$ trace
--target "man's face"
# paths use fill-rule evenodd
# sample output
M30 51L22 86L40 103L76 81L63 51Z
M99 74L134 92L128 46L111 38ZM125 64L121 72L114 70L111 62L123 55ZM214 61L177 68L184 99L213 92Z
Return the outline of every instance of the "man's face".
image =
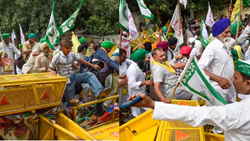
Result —
M173 45L172 44L171 48L174 49L176 48L177 44Z
M107 53L111 52L112 48L108 48L106 49Z
M81 52L82 54L86 54L87 50L85 47Z
M235 71L234 76L231 78L233 82L237 93L243 94L247 94L248 93L248 89L247 91L246 87L249 86L249 80L243 81L242 75L241 75L239 71Z
M222 40L223 40L228 37L231 37L231 26L228 26L218 37Z
M30 44L33 44L35 42L35 38L30 38L29 40Z
M157 50L156 53L155 57L154 55L154 60L158 62L163 63L166 61L165 52L162 50Z
M62 46L62 53L63 51L64 55L68 55L71 51L72 50L72 46Z
M8 45L9 43L9 38L8 37L4 39L4 43Z
M47 46L43 48L43 52L45 53L49 53L49 47Z
M93 42L92 44L91 42L90 47L92 47L93 49L94 45Z
M128 54L124 53L120 56L119 57L119 62L121 63L125 62L126 58L126 55Z

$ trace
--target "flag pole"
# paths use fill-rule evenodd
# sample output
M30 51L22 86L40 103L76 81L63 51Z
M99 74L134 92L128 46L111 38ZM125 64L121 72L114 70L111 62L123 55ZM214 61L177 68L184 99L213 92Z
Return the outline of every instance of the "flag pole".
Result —
M179 86L181 84L182 80L186 73L194 58L194 57L193 55L190 59L189 57L189 60L181 74L181 75L178 80L178 83L174 89L174 90L170 99L171 101L174 96L176 90Z
M237 43L239 32L238 34L239 29L240 15L242 8L241 10L242 6L241 7L242 3L242 0L240 0L240 10L238 14L239 14L238 17L237 26L236 37L236 41L235 45L239 44ZM234 15L233 14L233 16L234 16Z
M122 28L120 28L120 37L119 46L119 50L121 48L121 44L122 36Z

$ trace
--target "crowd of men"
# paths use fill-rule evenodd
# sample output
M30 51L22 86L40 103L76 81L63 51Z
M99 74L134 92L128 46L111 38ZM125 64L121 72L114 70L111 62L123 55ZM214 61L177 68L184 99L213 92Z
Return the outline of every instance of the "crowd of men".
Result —
M181 120L193 126L200 126L208 124L214 125L213 133L220 133L224 131L225 140L249 140L250 119L248 118L250 109L248 105L250 102L249 96L250 92L250 75L249 42L250 24L243 27L241 21L239 24L238 37L236 42L237 22L231 24L230 19L222 18L216 21L212 28L210 37L210 43L206 46L202 46L200 32L199 21L197 20L195 26L189 26L186 31L185 35L186 41L183 45L178 45L178 39L173 37L173 33L168 34L167 40L161 40L162 33L161 31L156 42L148 42L144 44L145 49L139 49L133 52L130 58L126 58L127 52L120 48L120 72L119 77L120 81L119 85L120 89L127 88L128 95L120 94L120 104L140 96L144 99L136 104L131 109L134 117L139 116L142 112L148 108L154 109L153 118L160 120ZM196 56L198 64L209 78L211 84L214 88L229 104L225 106L215 107L217 106L207 107L206 106L197 108L185 106L170 105L170 98L174 89L178 83L178 79L190 56ZM180 85L176 91L173 99L196 100L200 101L200 99L185 89ZM150 70L145 72L142 71L145 69L141 63L146 64L150 61ZM147 91L146 86L150 85L151 90L149 96L142 94ZM151 74L150 80L146 80L147 74ZM241 102L236 102L237 97L242 98ZM150 56L146 56L149 52ZM207 102L207 106L210 106Z
M49 72L68 78L67 84L63 96L62 102L62 106L67 108L72 107L71 103L76 99L83 88L84 93L82 102L86 102L97 99L101 99L107 96L103 94L107 88L105 81L108 77L112 77L118 80L119 69L118 62L118 50L114 52L111 58L108 55L114 45L111 41L106 40L99 44L94 46L95 52L91 55L87 56L88 45L86 39L82 37L79 39L80 45L78 48L78 54L72 53L72 48L73 44L72 41L66 38L62 39L58 45L57 43L52 51L47 44L45 38L43 38L38 42L36 42L37 38L34 33L29 33L28 40L24 43L19 45L19 49L16 48L14 44L10 43L10 34L6 33L1 35L2 41L0 45L1 56L0 57L2 63L1 68L0 75L15 75L35 73L42 73ZM97 104L95 108L95 114L94 119L98 119L97 117L102 115L111 105L113 101L106 101L106 102ZM118 94L118 90L112 89L111 95ZM111 82L114 88L116 84ZM95 44L91 43L92 47ZM91 94L90 98L89 96L90 92Z

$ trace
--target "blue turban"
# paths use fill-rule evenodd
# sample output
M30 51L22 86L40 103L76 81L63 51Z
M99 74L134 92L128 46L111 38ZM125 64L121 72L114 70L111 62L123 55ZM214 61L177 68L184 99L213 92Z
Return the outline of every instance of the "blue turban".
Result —
M215 23L212 28L212 33L214 37L216 37L222 33L229 25L230 27L231 21L230 23L230 19L229 19L226 18L222 19L216 22Z
M166 33L168 30L168 28L164 26L163 25L163 29Z

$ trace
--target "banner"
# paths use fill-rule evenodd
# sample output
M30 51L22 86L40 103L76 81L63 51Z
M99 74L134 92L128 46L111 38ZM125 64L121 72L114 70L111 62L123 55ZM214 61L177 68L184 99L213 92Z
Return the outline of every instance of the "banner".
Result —
M81 2L78 7L76 11L59 27L60 34L64 34L66 32L70 30L75 26L75 22L77 17L82 5L84 0L81 0Z
M180 4L184 5L184 6L186 10L187 1L188 0L180 0Z
M151 20L155 19L154 18L154 16L145 4L143 0L137 0L137 2L139 6L140 11L143 17L143 18Z
M129 32L129 24L128 17L127 8L125 0L120 0L119 15L119 25L124 31Z
M171 20L171 24L170 22L171 27L175 30L174 37L176 37L178 40L178 45L181 45L184 41L183 37L183 33L181 25L179 12L178 5L177 3L175 10L175 11Z
M25 41L25 37L21 26L19 22L20 33L21 43L22 45Z
M127 53L127 58L130 58L130 54L131 50L130 40L124 37L122 37L121 44L121 48L123 48Z
M128 5L126 5L127 9L128 18L129 24L129 35L130 39L135 40L136 40L139 34L138 32L135 24L131 13L128 7Z
M205 47L209 44L209 38L205 23L204 22L203 17L201 17L201 28L200 32L201 38L202 46Z
M214 21L213 14L211 10L211 8L209 2L208 3L208 10L206 18L206 22L205 22L208 26L212 27L215 22Z
M80 46L80 42L79 41L74 33L75 32L72 32L72 36L71 40L73 44L72 49L72 50L76 55L78 52L78 47Z
M188 91L193 94L205 100L211 104L216 106L223 105L227 104L226 100L212 87L208 78L205 74L202 68L201 70L197 64L196 57L192 56L189 60L180 77L178 82L181 82L182 86Z
M14 29L13 29L11 34L12 44L15 45L15 41L14 40L16 39L16 35L15 34Z
M53 5L50 19L46 33L45 37L46 41L46 42L51 49L53 49L55 44L59 43L60 42L60 38L59 29L56 24L55 18L54 14L55 2L53 2Z

